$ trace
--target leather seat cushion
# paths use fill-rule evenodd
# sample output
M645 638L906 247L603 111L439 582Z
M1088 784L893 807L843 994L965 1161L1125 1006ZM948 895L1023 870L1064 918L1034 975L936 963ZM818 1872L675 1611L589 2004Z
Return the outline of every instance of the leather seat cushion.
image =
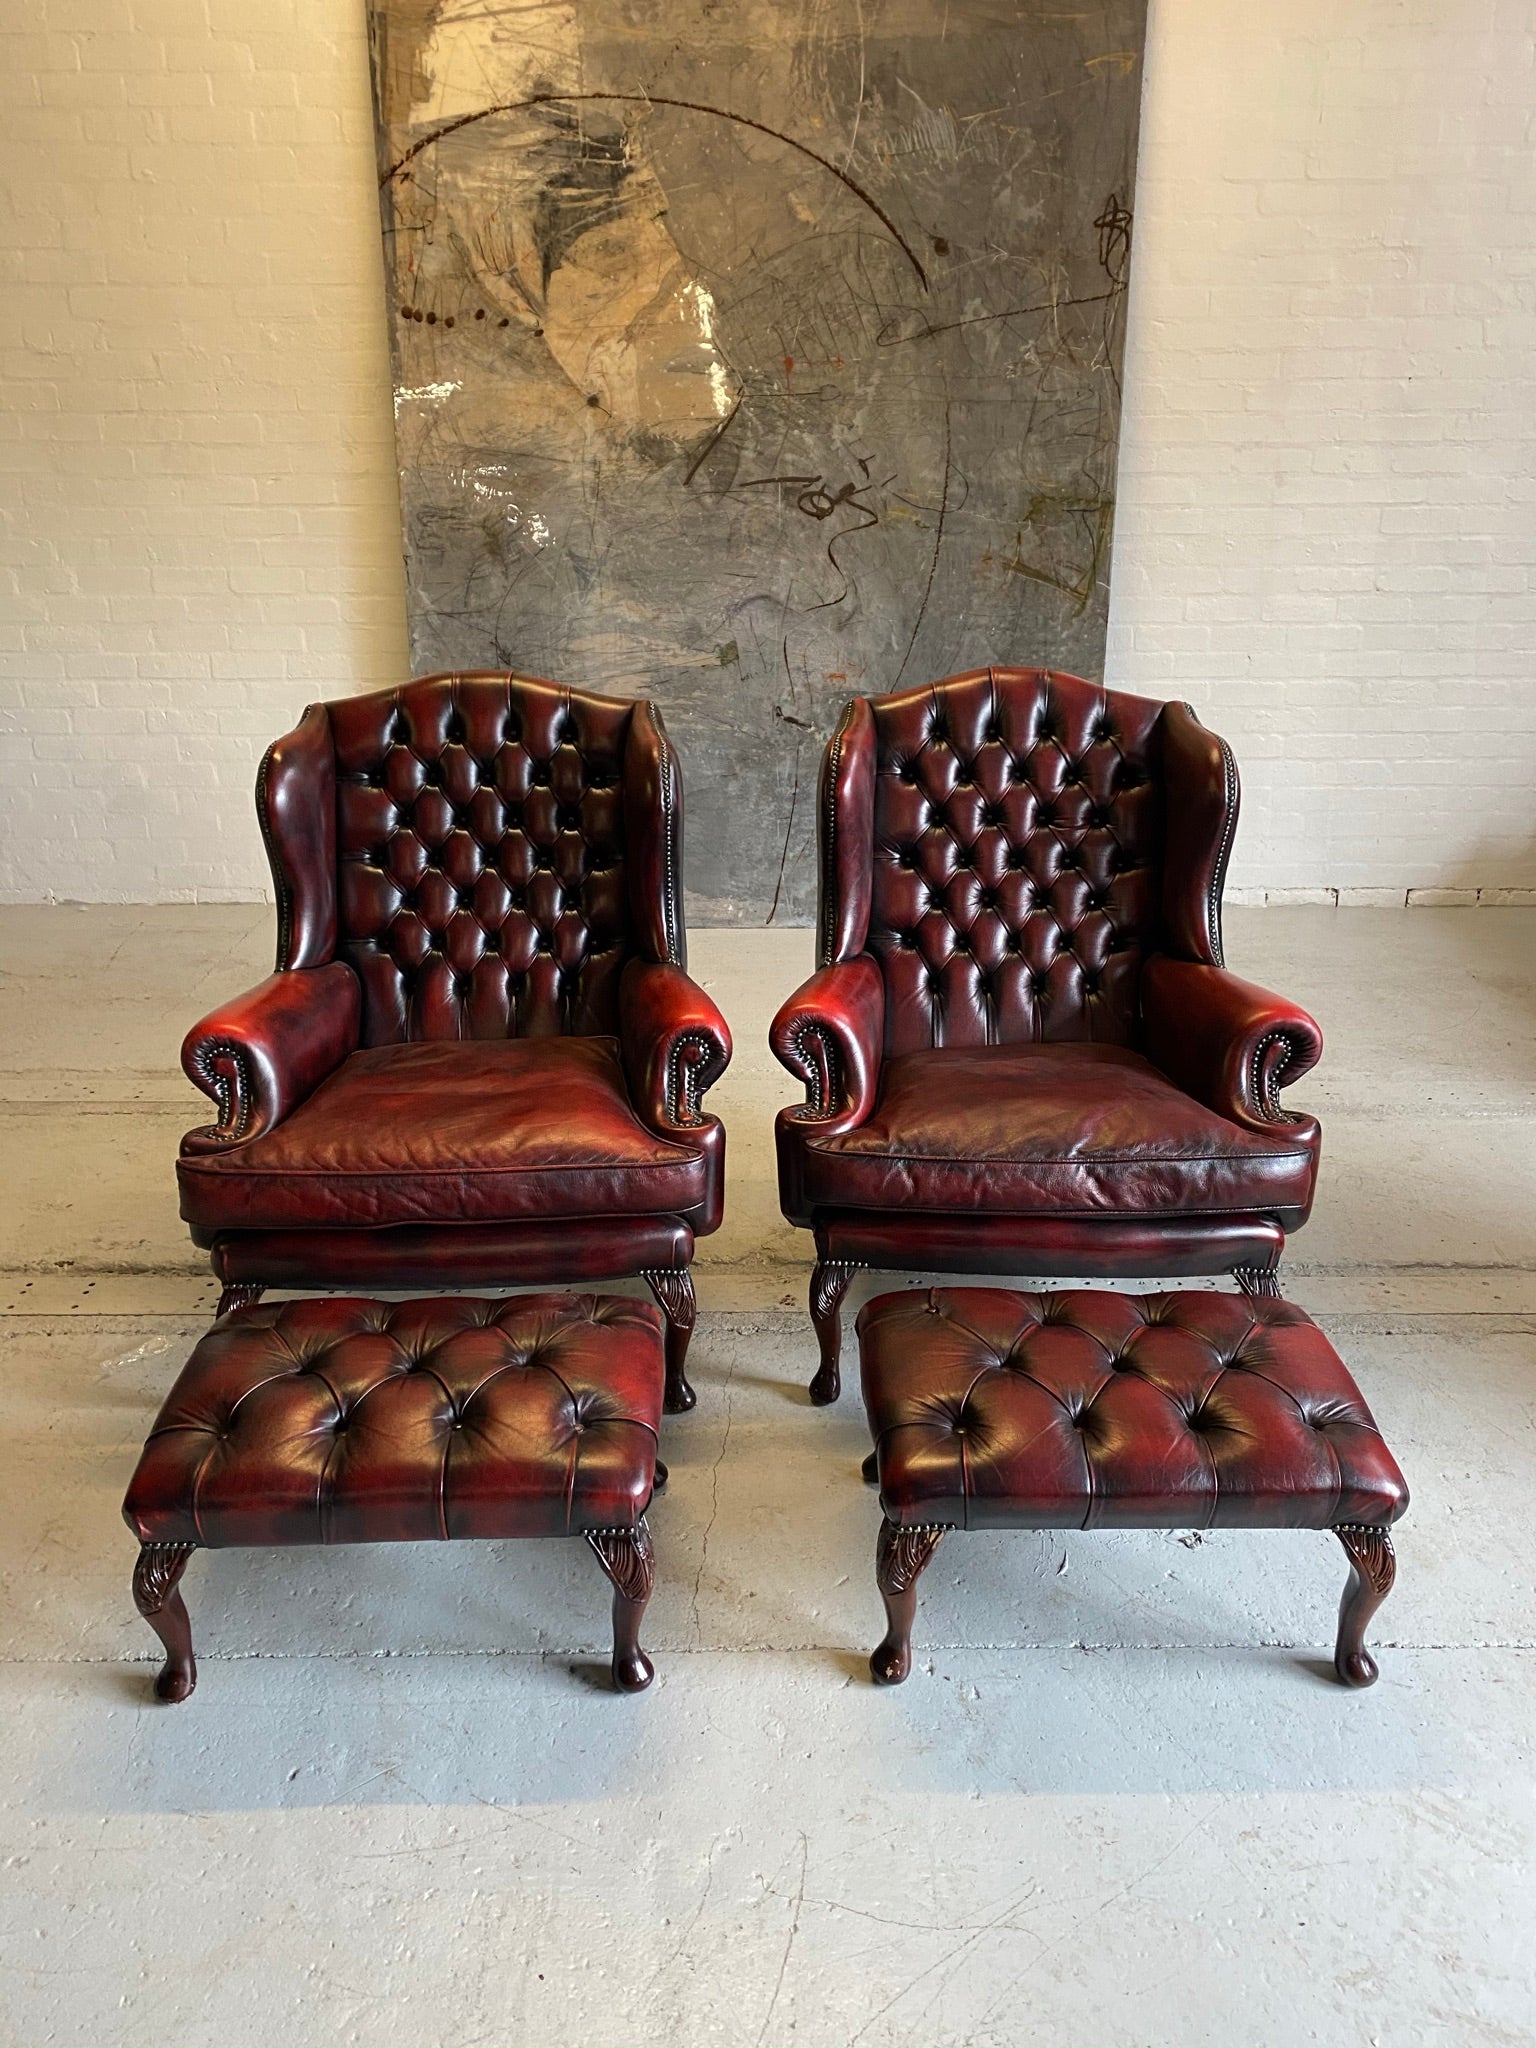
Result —
M652 1495L663 1386L662 1320L654 1306L624 1299L542 1293L495 1300L455 1297L392 1303L347 1298L265 1304L225 1316L200 1341L157 1417L124 1501L124 1517L142 1542L175 1541L217 1546L548 1536L635 1525Z
M1279 1125L1272 1137L1236 1126L1179 1090L1143 1057L1123 1047L1076 1042L924 1050L887 1059L880 1098L868 1121L844 1135L806 1140L803 1184L817 1206L842 1209L968 1211L1019 1214L1101 1213L1158 1214L1305 1209L1315 1173L1314 1157Z
M183 1219L208 1229L383 1227L397 1224L684 1212L703 1202L708 1190L706 1160L697 1149L661 1138L640 1122L630 1104L616 1041L606 1038L546 1037L529 1039L403 1043L355 1052L282 1122L264 1136L221 1153L184 1156L178 1163Z
M1045 1295L963 1288L886 1294L867 1304L859 1319L863 1394L877 1449L882 1502L890 1520L971 1527L1314 1527L1394 1521L1408 1505L1406 1483L1345 1365L1305 1312L1285 1300L1189 1291L1154 1295L1069 1290Z

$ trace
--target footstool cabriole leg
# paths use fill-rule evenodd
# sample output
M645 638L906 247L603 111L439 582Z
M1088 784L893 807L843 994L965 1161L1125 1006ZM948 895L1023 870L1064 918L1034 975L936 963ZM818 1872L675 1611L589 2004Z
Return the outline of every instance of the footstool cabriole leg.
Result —
M1392 1589L1395 1578L1395 1552L1388 1528L1369 1525L1337 1525L1335 1531L1350 1561L1350 1574L1340 1606L1334 1663L1338 1679L1347 1686L1361 1688L1371 1685L1378 1677L1378 1665L1364 1646L1365 1629Z
M820 1364L808 1390L814 1405L831 1405L839 1399L840 1390L841 1305L858 1268L851 1263L822 1261L814 1267L809 1290L809 1308L820 1351Z
M643 1515L633 1527L587 1531L587 1540L614 1588L612 1672L616 1691L637 1692L651 1684L654 1668L639 1643L639 1630L654 1585L654 1560L649 1525Z
M140 1550L133 1576L133 1597L138 1611L159 1637L167 1653L166 1663L155 1681L154 1691L157 1698L172 1704L186 1700L196 1685L196 1668L192 1645L190 1619L177 1585L197 1545L184 1542L145 1543Z
M242 1281L226 1283L222 1289L216 1313L218 1319L259 1302L265 1290L265 1283Z
M887 1617L887 1635L869 1658L872 1678L879 1685L896 1685L908 1678L911 1659L911 1633L916 1611L916 1588L918 1579L950 1525L899 1526L883 1517L877 1540L876 1575Z
M686 1412L696 1405L696 1396L686 1376L685 1361L697 1313L696 1298L690 1270L686 1268L647 1269L643 1274L666 1319L666 1376L664 1407L668 1413Z

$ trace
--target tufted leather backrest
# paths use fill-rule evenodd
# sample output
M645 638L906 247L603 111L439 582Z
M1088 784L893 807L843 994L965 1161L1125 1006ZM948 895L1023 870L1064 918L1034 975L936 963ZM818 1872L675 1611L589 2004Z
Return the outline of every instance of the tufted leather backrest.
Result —
M297 731L271 751L258 792L280 899L280 966L312 964L307 957L282 958L284 927L315 951L319 929L362 981L364 1045L431 1039L613 1033L620 973L630 956L683 962L681 899L681 794L676 762L655 705L602 697L510 674L428 676L399 688L312 707ZM295 862L282 822L334 801L334 902L317 874L311 847ZM328 721L332 758L321 764L312 726L318 716ZM322 903L331 927L313 909L282 914L284 901Z
M1210 802L1235 819L1236 790L1224 777L1230 757L1184 706L1166 706L1054 672L994 667L888 696L853 701L829 748L822 789L822 957L825 962L867 948L881 964L887 992L886 1051L893 1054L930 1047L1069 1040L1135 1043L1140 967L1145 953L1166 942L1169 906L1165 901L1165 713L1175 713L1188 760L1179 773L1213 782L1213 759L1225 764ZM1202 900L1186 918L1193 956L1219 958L1219 896L1226 846L1212 857L1213 908ZM1176 897L1182 915L1191 889L1182 882Z

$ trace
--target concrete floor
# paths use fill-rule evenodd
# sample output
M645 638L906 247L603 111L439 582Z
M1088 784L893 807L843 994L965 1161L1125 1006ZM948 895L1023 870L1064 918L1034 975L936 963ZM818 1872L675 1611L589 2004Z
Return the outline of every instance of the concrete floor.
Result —
M143 1430L212 1308L212 1290L177 1221L170 1160L196 1098L174 1065L183 1027L268 966L270 911L180 909L0 911L0 1127L5 1151L0 1410L8 1510L0 1530L0 2043L329 2048L329 2044L892 2044L897 2047L1536 2043L1536 1600L1526 1539L1536 1451L1536 912L1267 910L1230 917L1232 964L1312 1006L1330 1039L1323 1067L1290 1097L1326 1120L1322 1196L1288 1263L1291 1294L1318 1315L1352 1363L1414 1489L1374 1692L1345 1695L1326 1676L1342 1557L1322 1535L953 1537L924 1578L915 1673L898 1693L872 1690L862 1660L880 1627L858 1407L810 1410L805 1244L776 1216L770 1112L793 1091L765 1048L767 1018L809 962L808 933L696 933L693 964L733 1021L737 1061L713 1098L732 1126L729 1223L702 1249L695 1413L667 1427L673 1485L653 1515L660 1575L647 1633L658 1680L636 1701L605 1690L606 1586L575 1544L212 1555L188 1573L202 1684L184 1709L149 1702L152 1642L127 1598L133 1547L116 1511Z

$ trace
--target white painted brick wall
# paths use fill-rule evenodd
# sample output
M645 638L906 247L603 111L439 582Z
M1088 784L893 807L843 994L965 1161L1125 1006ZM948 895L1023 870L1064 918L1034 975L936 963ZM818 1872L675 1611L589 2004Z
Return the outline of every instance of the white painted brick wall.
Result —
M0 720L0 893L9 898L200 900L261 895L267 880L250 794L260 750L309 698L397 679L405 664L403 595L362 0L29 0L0 14Z
M1536 11L1529 0L1152 0L1108 678L1151 695L1182 694L1231 740L1243 770L1246 806L1231 877L1237 893L1402 902L1407 890L1506 891L1536 886L1536 61Z
M1536 886L1536 461L1536 191L1531 0L1154 0L1110 656L1112 682L1189 699L1235 743L1248 793L1233 881L1239 892L1400 901L1406 891L1528 891ZM404 672L403 608L362 0L29 0L0 19L0 896L159 900L259 895L266 879L248 793L260 748L310 696L373 686Z

